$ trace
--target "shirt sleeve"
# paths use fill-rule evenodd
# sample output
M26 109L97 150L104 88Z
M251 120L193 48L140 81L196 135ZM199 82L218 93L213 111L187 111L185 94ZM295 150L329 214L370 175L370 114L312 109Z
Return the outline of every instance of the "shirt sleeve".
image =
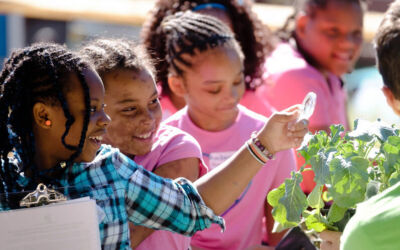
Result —
M167 144L164 148L160 156L158 163L159 166L173 161L188 158L197 158L200 160L199 169L199 176L204 175L208 170L205 164L204 165L201 149L199 144L194 137L187 133L177 128L173 128L164 124L163 128L170 134L171 138L167 140Z
M120 160L123 164L130 164L136 169L130 177L127 185L126 196L126 202L127 212L129 220L136 224L141 225L155 229L161 229L179 233L187 236L191 236L196 232L210 227L212 223L217 223L224 231L225 225L223 218L216 215L211 209L207 207L196 189L191 182L183 178L173 180L160 177L142 168L126 157L121 154L122 161Z

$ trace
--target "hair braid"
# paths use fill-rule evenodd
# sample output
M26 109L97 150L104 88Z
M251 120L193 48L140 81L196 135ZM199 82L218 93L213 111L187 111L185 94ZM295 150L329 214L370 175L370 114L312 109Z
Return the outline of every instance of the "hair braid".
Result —
M31 112L33 105L38 101L47 101L61 105L67 119L66 126L62 142L65 147L75 151L67 162L70 162L80 154L85 140L90 114L89 104L90 100L88 87L82 71L90 65L69 51L64 46L53 44L35 44L29 47L14 51L10 57L5 63L0 75L0 155L2 164L0 168L0 191L23 190L15 181L17 175L29 168L32 173L33 179L30 188L37 184L39 173L33 161L35 140L32 129L33 119ZM86 108L85 116L80 141L77 147L66 144L64 139L74 121L74 117L70 114L64 94L69 90L68 79L71 74L77 74L83 88ZM10 159L8 158L13 155L21 161L16 164L10 164Z
M168 17L163 21L162 26L163 32L165 36L165 59L174 71L178 74L182 74L183 70L177 65L177 61L189 67L192 65L181 56L184 54L194 55L196 48L201 52L211 48L224 45L231 46L236 49L240 56L243 57L240 47L233 35L227 26L217 19L210 16L198 14L190 11L180 12Z
M151 15L143 25L141 36L149 54L155 59L155 64L157 71L157 79L162 85L164 94L169 95L170 91L168 85L168 66L165 60L167 55L165 48L165 35L162 31L161 23L165 17L183 11L191 10L199 5L211 2L220 4L226 7L226 12L232 21L235 37L240 45L245 56L244 63L244 71L246 84L246 88L250 90L255 88L262 83L261 79L263 71L263 66L265 59L274 48L276 42L274 37L268 27L266 27L252 10L250 1L224 0L157 0Z

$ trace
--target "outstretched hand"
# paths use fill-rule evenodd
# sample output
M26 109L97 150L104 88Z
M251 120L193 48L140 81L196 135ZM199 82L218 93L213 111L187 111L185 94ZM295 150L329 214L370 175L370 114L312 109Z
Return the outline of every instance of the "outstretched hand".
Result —
M308 131L308 120L297 120L299 116L300 112L301 105L296 105L280 112L276 112L270 117L268 121L264 126L262 130L260 130L257 137L266 148L269 152L273 154L280 151L292 148L296 148L300 146L302 142L304 137Z

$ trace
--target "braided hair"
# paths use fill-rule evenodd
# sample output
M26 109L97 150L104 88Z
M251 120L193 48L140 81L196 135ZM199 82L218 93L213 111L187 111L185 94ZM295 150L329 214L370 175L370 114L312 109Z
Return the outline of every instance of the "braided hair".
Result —
M227 26L216 18L207 15L199 14L189 11L184 12L179 12L171 16L165 18L161 26L162 28L165 47L165 59L168 69L178 75L182 75L184 71L180 65L181 63L185 67L192 67L191 63L184 59L185 58L181 56L185 54L192 56L197 52L201 52L221 46L229 46L235 49L241 58L244 58L240 46ZM167 78L167 75L162 75L163 78ZM167 74L167 72L162 73Z
M329 2L332 1L347 3L355 3L361 6L365 12L366 6L366 0L295 0L294 7L294 11L286 20L284 24L281 28L276 31L276 35L283 41L287 41L295 37L295 21L298 14L302 12L307 13L309 16L314 17L317 10L321 10L326 8Z
M103 38L101 39L97 39L89 42L81 48L79 52L81 56L88 60L92 63L99 75L103 78L105 74L120 69L127 69L132 70L138 73L144 70L148 70L154 77L155 71L151 58L147 54L143 46L141 46L131 41L124 39L107 39Z
M253 90L261 83L262 67L265 59L274 48L274 42L271 31L258 18L247 1L227 0L157 0L154 8L146 22L144 23L141 35L145 46L151 56L156 60L155 65L157 72L157 79L162 85L164 94L171 94L167 82L168 68L164 60L166 56L164 46L165 48L164 38L162 32L161 24L164 17L183 11L191 10L197 6L203 4L210 2L223 5L233 24L233 31L237 40L242 48L245 57L244 64L244 71L246 84L246 88Z
M90 65L83 61L77 56L69 51L63 45L39 43L22 49L15 50L5 63L0 75L0 158L1 162L0 171L0 193L7 193L13 191L21 191L25 190L17 185L16 180L18 175L28 169L32 176L32 180L26 189L35 189L39 179L46 184L52 184L53 180L47 177L49 173L40 172L34 162L35 148L35 139L33 133L33 120L32 109L34 104L39 101L46 101L52 104L60 104L66 117L65 130L61 139L62 143L66 148L75 151L66 162L67 166L80 154L85 141L90 115L90 101L89 90L82 71ZM81 137L78 146L69 145L65 142L65 138L68 134L71 126L75 120L69 111L65 96L66 92L69 91L68 80L71 73L77 74L82 86L84 93L86 109ZM18 164L11 164L9 158L11 154L18 158ZM62 172L61 166L56 166L50 170Z

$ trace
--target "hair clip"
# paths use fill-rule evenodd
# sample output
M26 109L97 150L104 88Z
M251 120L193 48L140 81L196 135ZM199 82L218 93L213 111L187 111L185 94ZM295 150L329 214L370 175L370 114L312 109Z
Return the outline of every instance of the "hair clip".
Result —
M20 202L20 206L23 207L27 207L45 205L52 203L56 203L61 201L65 201L67 200L65 196L61 193L52 189L48 188L42 183L41 183L37 186L36 190L30 193L23 198Z

